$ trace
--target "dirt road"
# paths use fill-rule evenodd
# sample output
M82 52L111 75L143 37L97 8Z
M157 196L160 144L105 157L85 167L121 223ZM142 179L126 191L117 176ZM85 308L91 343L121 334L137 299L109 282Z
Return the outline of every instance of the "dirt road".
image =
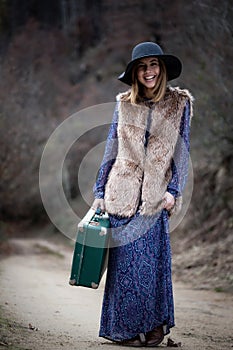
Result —
M25 240L19 239L13 241L16 253L0 261L0 301L2 313L7 320L2 319L0 329L0 349L55 350L63 349L68 350L103 349L109 349L124 348L97 337L104 283L104 278L99 288L95 290L79 287L72 287L68 284L72 254L72 245L68 246L37 239ZM222 350L232 349L233 345L232 327L233 321L233 307L232 296L227 294L201 290L194 290L186 285L175 283L174 290L175 295L176 325L171 334L172 339L182 342L182 350L207 350L211 349ZM166 348L166 338L159 348Z

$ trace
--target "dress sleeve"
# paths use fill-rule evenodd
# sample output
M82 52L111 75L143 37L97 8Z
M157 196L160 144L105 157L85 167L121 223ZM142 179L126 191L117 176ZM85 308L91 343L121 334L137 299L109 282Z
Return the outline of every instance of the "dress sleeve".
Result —
M106 143L104 155L98 174L96 182L93 188L93 190L95 198L104 198L105 190L105 186L107 182L108 176L113 165L116 159L118 148L117 130L118 124L118 101L117 103L114 111L113 118L109 131Z
M190 132L191 112L191 108L189 100L185 106L182 117L181 121L180 130L180 134L176 146L171 166L172 168L172 177L167 187L167 191L173 195L176 199L181 196L185 186L188 175L189 158L190 144Z

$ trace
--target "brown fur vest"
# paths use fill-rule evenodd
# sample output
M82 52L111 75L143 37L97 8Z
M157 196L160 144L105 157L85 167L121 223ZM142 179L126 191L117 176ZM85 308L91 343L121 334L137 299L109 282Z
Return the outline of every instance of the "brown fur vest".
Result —
M105 190L105 205L108 213L125 217L130 217L135 214L140 204L140 213L143 215L152 215L163 209L162 199L166 191L168 183L171 179L171 162L179 133L181 119L184 107L188 99L192 104L192 98L188 91L177 88L168 87L164 99L154 104L152 108L146 107L145 104L133 105L128 102L122 102L123 93L119 95L118 148L118 152L116 160L109 174ZM150 133L145 147L146 133Z

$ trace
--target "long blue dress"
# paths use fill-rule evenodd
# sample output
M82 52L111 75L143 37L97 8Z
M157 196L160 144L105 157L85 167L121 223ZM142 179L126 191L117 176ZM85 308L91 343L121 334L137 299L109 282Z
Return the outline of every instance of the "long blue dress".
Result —
M109 259L100 326L99 336L114 341L120 341L132 338L141 333L145 333L160 325L164 325L164 331L166 335L174 325L174 309L171 270L171 252L169 230L169 212L165 209L151 217L144 217L137 212L132 218L126 218L110 215L110 221L112 229L111 246L109 253ZM190 131L190 105L188 101L183 112L180 128L183 147L177 147L176 161L172 163L172 178L167 189L176 198L181 195L188 172L189 135ZM117 155L117 141L118 107L117 104L106 143L105 153L94 189L95 198L104 198L104 192L109 173Z

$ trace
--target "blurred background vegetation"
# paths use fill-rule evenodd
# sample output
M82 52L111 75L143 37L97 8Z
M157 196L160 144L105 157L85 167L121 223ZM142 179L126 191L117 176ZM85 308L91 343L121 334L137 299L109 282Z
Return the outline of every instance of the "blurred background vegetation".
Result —
M0 166L0 223L2 249L6 249L5 238L24 232L25 225L32 230L39 225L47 224L47 217L41 201L38 182L41 155L47 140L56 127L74 112L99 103L113 102L117 93L128 88L116 79L129 61L132 47L141 41L155 41L161 45L165 52L179 56L183 63L183 72L180 78L171 83L189 89L195 98L191 140L191 154L194 170L194 189L190 207L180 226L172 233L174 272L177 278L192 282L200 287L231 291L233 287L232 255L233 203L233 189L232 180L233 170L232 75L233 47L233 5L231 0L173 0L126 0L122 1L102 0L0 0L0 147L1 151ZM82 202L77 183L77 168L85 152L103 140L107 132L97 128L95 133L83 140L81 147L74 147L67 156L65 185L68 199L76 209Z

